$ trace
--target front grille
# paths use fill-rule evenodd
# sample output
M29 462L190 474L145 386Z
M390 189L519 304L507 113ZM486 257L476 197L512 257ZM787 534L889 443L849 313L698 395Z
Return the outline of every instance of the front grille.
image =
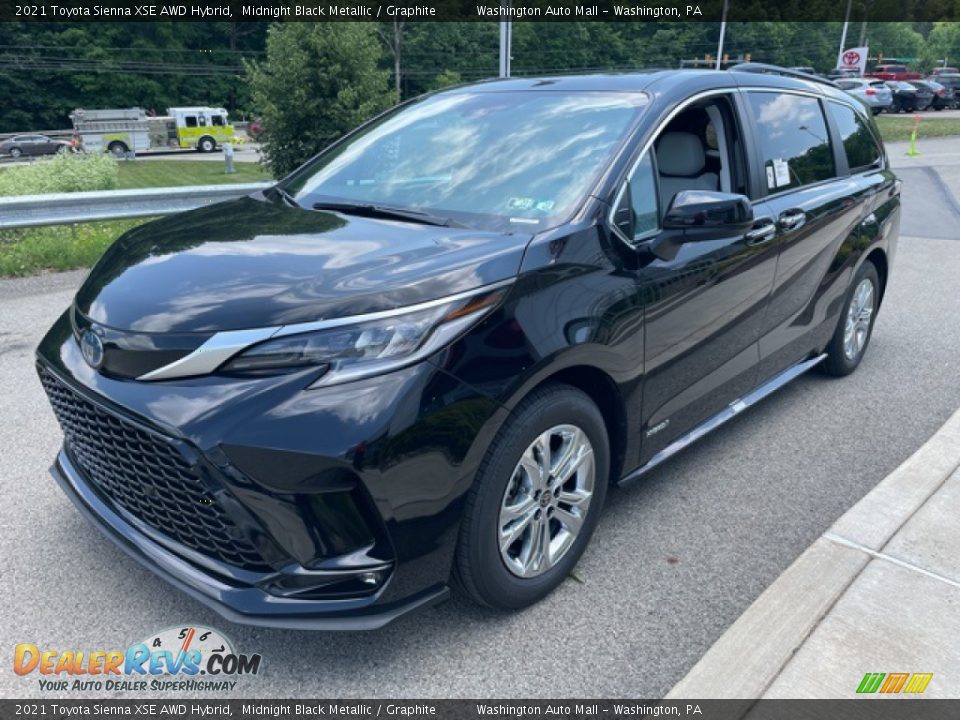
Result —
M139 520L181 544L229 564L250 569L268 569L261 556L212 497L197 474L173 443L95 405L76 392L43 367L38 367L39 375L63 431L72 456L89 481L105 496Z

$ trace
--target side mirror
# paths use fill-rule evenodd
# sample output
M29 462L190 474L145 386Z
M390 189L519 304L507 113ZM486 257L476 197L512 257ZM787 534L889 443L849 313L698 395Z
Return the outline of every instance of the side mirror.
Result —
M745 196L737 194L711 191L685 190L676 194L672 200L662 223L663 228L678 230L725 227L732 229L742 227L746 229L753 223L753 212L749 199Z

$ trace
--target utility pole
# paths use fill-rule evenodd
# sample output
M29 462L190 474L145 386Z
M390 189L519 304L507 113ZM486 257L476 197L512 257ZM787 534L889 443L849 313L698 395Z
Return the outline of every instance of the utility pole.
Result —
M728 6L728 0L724 0L722 12L722 16L719 41L718 45L716 61L716 70L720 70L722 61L726 27L727 23L726 21Z
M848 30L852 4L852 0L848 0L845 19L842 32L838 54L838 56L843 53L846 48L846 41Z
M499 60L500 64L499 77L504 78L509 78L511 74L511 46L512 22L509 18L508 8L510 7L510 0L506 0L501 6L500 37L500 56Z

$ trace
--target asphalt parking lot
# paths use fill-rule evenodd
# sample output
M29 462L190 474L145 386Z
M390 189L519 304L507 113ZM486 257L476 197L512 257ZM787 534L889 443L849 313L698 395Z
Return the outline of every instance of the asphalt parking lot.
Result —
M0 282L0 374L6 390L0 410L0 443L4 459L0 483L0 573L4 586L0 646L9 654L16 643L29 642L59 650L120 648L173 625L200 623L224 631L240 652L263 654L262 674L241 680L234 694L239 697L661 697L760 593L830 524L916 449L960 406L960 206L947 189L960 165L960 144L925 142L922 158L903 164L905 215L899 252L869 353L859 371L845 380L807 375L697 444L628 490L612 492L599 530L573 578L543 603L516 615L504 615L475 608L459 598L373 633L324 634L236 627L160 581L106 542L74 509L46 473L61 436L33 371L32 351L44 331L68 303L82 273ZM8 656L0 665L0 697L42 696L36 679L14 676ZM953 152L958 165L933 169L926 164Z

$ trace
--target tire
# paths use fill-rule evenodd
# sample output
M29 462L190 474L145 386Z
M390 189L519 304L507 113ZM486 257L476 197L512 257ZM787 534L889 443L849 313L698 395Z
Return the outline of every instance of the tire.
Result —
M849 375L858 367L868 347L876 317L881 289L878 272L872 262L866 260L857 272L850 287L834 334L826 349L828 357L819 366L827 374L839 377ZM858 314L857 308L862 302L862 287L864 283L870 283L870 296L868 304L869 314L864 323L865 306ZM853 323L853 333L857 333L856 337L848 337L848 327L854 314L859 315L860 320Z
M129 151L128 145L120 141L113 141L108 146L108 152L109 152L116 157L124 157Z
M602 414L588 396L571 386L556 384L535 391L514 410L489 447L468 496L458 542L453 575L456 585L478 604L500 609L519 609L539 601L561 584L579 560L598 522L608 486L610 461L609 442ZM534 472L519 465L523 456L527 468L541 468L534 444L544 437L551 437L555 466L559 466L565 450L579 446L583 460L564 482L538 482ZM543 519L557 555L539 564L531 559L523 572L524 557L536 558L533 542L537 528L543 530ZM502 542L504 528L514 528L514 541ZM563 523L579 519L576 533ZM537 486L561 490L556 494L533 489ZM563 502L565 498L581 498L577 504ZM504 521L516 512L517 520ZM587 450L592 448L592 468Z
M9 153L12 158L16 159L22 156L22 150L18 147L12 147Z
M197 150L202 153L208 153L213 152L216 148L216 143L214 139L208 136L204 136L197 142Z

